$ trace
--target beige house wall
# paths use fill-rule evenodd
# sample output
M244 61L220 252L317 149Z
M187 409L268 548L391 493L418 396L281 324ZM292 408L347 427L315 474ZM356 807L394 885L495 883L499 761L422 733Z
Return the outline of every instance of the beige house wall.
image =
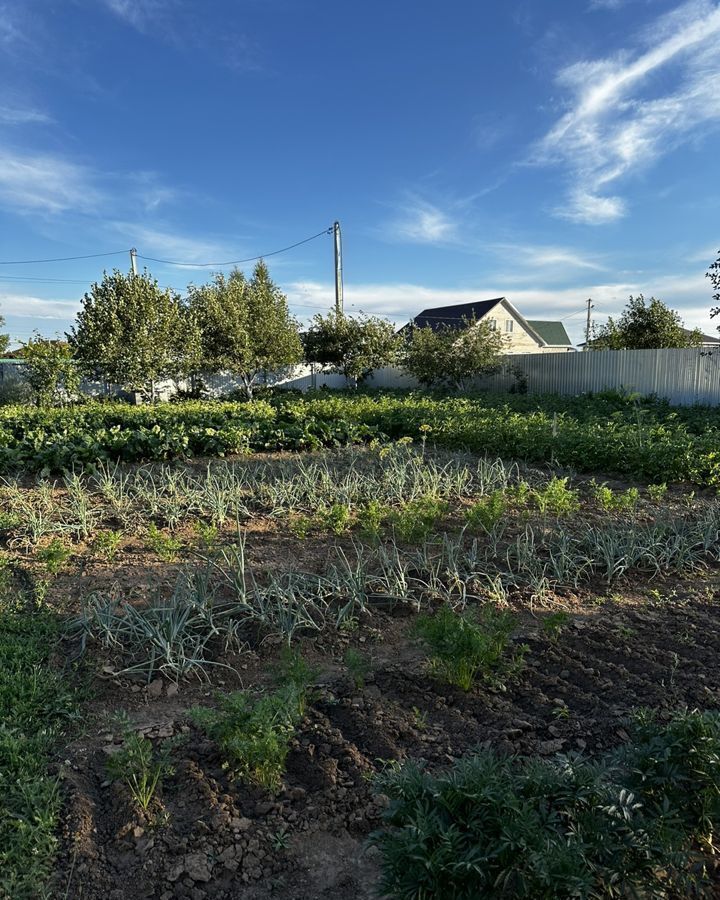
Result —
M494 321L496 328L506 340L506 348L504 352L511 354L536 353L551 353L566 352L572 348L546 346L538 342L536 338L529 332L511 310L507 308L502 304L498 304L481 320L489 323ZM512 321L512 331L507 331L507 321Z

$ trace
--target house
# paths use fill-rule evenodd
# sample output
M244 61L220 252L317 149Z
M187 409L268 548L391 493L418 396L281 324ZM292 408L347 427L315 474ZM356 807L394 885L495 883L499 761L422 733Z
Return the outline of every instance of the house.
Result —
M414 318L409 326L405 326L403 332L407 333L414 327L428 327L437 330L448 327L455 328L465 327L466 322L487 322L491 328L501 331L506 338L506 354L575 352L562 321L538 320L527 320L505 297L495 299L427 309Z

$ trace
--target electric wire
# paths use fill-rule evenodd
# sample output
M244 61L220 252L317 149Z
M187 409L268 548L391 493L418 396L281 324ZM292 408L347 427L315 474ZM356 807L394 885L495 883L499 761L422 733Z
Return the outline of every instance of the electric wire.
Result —
M0 261L0 265L21 265L40 264L52 262L63 262L90 259L125 254L130 253L129 249L125 250L113 251L98 253L59 258L24 260Z
M202 263L194 263L174 261L146 256L137 253L137 258L146 261L155 262L161 264L181 267L186 268L219 268L251 262L260 260L286 252L316 239L322 236L333 233L333 226L330 227L314 235L283 248L253 257L222 262Z

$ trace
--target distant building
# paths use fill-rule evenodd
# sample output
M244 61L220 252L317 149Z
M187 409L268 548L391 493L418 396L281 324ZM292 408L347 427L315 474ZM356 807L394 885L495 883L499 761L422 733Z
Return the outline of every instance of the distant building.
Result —
M403 334L411 334L412 328L429 327L435 330L448 327L455 328L466 328L468 322L485 322L492 328L501 332L506 338L506 354L575 352L562 321L526 319L505 297L490 300L426 309L414 318L411 323L402 329Z

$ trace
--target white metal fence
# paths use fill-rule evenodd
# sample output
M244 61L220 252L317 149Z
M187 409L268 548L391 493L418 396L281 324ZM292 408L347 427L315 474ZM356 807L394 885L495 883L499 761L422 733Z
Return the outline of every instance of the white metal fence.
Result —
M529 393L553 393L569 395L613 389L620 389L645 395L654 394L676 404L697 404L720 405L720 352L700 349L594 351L579 353L513 355L505 357L503 369L499 374L477 380L472 387L483 390L504 391L517 384L516 372L522 373ZM293 369L270 377L267 382L284 387L306 390L316 387L339 388L347 386L345 379L339 374L314 370L308 366L298 366ZM390 388L411 388L419 386L416 381L397 368L385 368L376 371L366 382L369 387ZM202 377L211 395L219 397L239 387L241 383L231 375L221 373ZM0 363L0 383L20 378L21 364L14 363ZM105 393L103 385L86 385L87 393ZM175 386L170 381L165 386L165 393L171 393Z

